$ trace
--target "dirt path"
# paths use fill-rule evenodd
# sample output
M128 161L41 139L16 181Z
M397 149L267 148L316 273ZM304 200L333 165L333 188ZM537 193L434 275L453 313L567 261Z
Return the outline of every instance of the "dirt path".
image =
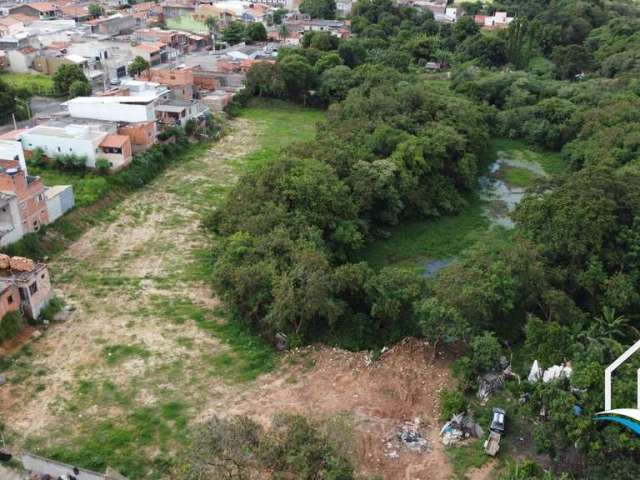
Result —
M155 382L155 372L180 359L187 369L191 360L196 361L204 350L211 354L222 348L217 340L190 321L179 325L166 320L171 314L171 302L191 302L212 308L217 304L206 284L187 280L189 267L197 251L205 245L205 236L199 229L205 199L235 180L236 175L228 160L241 158L256 148L256 130L247 120L237 119L232 122L230 132L218 143L213 145L204 158L194 160L170 170L151 185L125 200L113 214L113 221L101 223L87 232L50 266L59 295L77 308L68 321L52 328L32 346L33 354L26 360L26 367L38 376L0 390L0 410L13 429L24 435L40 434L59 420L61 406L73 400L81 383L110 381L120 388L129 388L134 378L138 383L137 400L142 403L151 402L155 394L141 380L150 375ZM129 352L122 362L109 362L109 353L119 355ZM185 347L175 343L178 336Z
M208 285L195 273L207 240L199 225L208 205L213 204L237 177L233 164L260 146L260 131L252 121L241 118L232 121L230 132L203 156L169 170L148 187L128 198L114 211L110 222L104 222L91 229L50 265L58 293L77 308L69 320L51 327L8 372L9 383L0 389L0 415L14 433L15 445L31 440L30 448L65 447L65 455L80 459L105 445L107 462L125 465L145 465L136 478L160 478L165 474L153 470L154 461L178 447L189 424L216 415L247 414L266 424L276 412L296 412L320 419L346 414L357 433L357 455L364 472L380 474L391 480L445 480L452 473L438 439L438 392L449 383L449 363L443 359L429 366L430 348L417 340L409 340L391 349L378 361L370 364L365 353L351 353L325 347L313 347L289 354L274 371L251 382L235 383L222 373L235 369L229 347L197 323L216 314L218 303ZM417 455L393 440L394 428L419 416L424 436L429 440L431 451ZM135 437L138 429L145 430L151 423L153 439ZM125 445L110 446L125 433L131 437ZM101 459L84 466L98 468ZM135 464L128 456L137 455Z

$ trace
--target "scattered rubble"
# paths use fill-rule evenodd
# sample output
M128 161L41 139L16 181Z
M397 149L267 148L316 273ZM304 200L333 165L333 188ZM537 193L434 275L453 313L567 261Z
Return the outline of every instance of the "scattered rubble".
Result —
M389 458L398 458L399 454L398 450L403 447L415 452L422 453L432 451L432 444L425 438L421 432L421 419L417 418L410 422L405 422L395 430L391 437L385 442L385 456Z
M484 432L481 426L475 422L471 416L464 413L460 413L453 416L442 428L439 435L442 437L442 443L447 446L469 438L479 438L483 436Z
M478 382L479 384L477 396L483 403L487 401L491 394L499 390L504 386L506 375L503 373L488 373L481 377L480 377Z

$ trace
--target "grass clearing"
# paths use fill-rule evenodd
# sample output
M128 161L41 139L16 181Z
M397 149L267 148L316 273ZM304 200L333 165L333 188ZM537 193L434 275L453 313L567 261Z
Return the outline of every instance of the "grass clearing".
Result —
M54 92L54 83L52 77L40 74L16 73L4 72L0 74L0 79L12 87L17 88L25 89L32 95L53 96Z
M455 478L462 480L466 478L466 474L469 470L483 466L489 459L488 455L484 452L483 439L478 439L466 445L448 447L446 450L448 456L454 469Z
M499 176L505 183L511 187L524 188L531 186L540 176L526 168L510 166L511 165L505 165L501 167Z
M103 354L108 365L115 365L129 359L134 357L137 358L146 359L151 355L150 352L140 345L110 345L104 347Z
M538 163L548 175L561 175L567 173L569 169L568 165L564 161L560 153L541 149L530 145L522 141L503 138L493 138L490 143L490 147L489 158L498 158L498 152L505 152L509 158L525 162Z
M489 221L483 214L483 209L480 200L473 196L469 200L469 206L456 216L448 216L433 220L406 222L392 230L388 238L373 242L360 252L359 259L365 260L373 267L378 269L387 266L393 266L410 270L420 274L424 269L424 264L433 259L441 259L454 257L462 251L472 245L489 226Z
M294 142L308 141L314 138L316 131L316 124L324 118L325 113L321 110L311 109L278 100L254 99L247 108L243 110L240 116L250 120L258 125L260 132L258 139L261 147L235 164L239 172L250 171L278 157L281 150Z

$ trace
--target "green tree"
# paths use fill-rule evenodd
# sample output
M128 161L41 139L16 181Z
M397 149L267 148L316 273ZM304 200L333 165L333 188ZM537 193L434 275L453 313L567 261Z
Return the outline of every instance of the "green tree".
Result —
M16 112L16 101L15 94L13 90L4 80L0 79L0 120L5 121L10 118L12 113Z
M99 4L95 3L91 3L88 7L88 11L91 16L96 17L102 16L104 12L104 8Z
M317 75L321 75L325 71L342 64L342 60L340 56L336 53L331 52L322 55L314 65L314 69Z
M149 70L150 66L149 62L140 56L136 56L128 68L130 75L135 76L139 75L145 71Z
M494 334L490 332L486 332L473 338L470 343L472 353L471 357L472 365L475 370L479 375L487 372L494 371L499 365L499 361L502 353L502 349L498 340Z
M219 21L216 17L210 15L206 17L204 22L209 32L210 37L212 38L212 42L215 50L216 41L215 39L217 31L218 31Z
M69 90L69 98L73 98L81 96L90 96L92 91L91 85L87 82L76 80L70 85Z
M299 11L309 15L313 18L324 19L334 19L336 14L336 4L335 0L303 0L299 7Z
M282 77L288 95L292 98L301 98L314 86L315 74L313 68L305 58L299 55L289 55L279 62Z
M247 39L253 42L259 42L267 40L267 32L265 27L263 23L259 22L255 22L248 25L246 29L246 35Z
M319 96L327 103L331 103L343 100L347 95L350 89L355 86L355 81L353 72L347 66L337 66L323 72L320 78Z
M222 37L224 41L232 45L239 43L244 41L246 32L244 23L240 21L233 21L224 29Z
M88 80L84 74L83 70L78 65L72 64L62 64L53 76L54 88L59 95L67 97L70 95L70 88L73 83L77 81L87 83L88 85Z
M286 41L289 35L289 30L286 24L282 24L278 29L278 33L282 41Z

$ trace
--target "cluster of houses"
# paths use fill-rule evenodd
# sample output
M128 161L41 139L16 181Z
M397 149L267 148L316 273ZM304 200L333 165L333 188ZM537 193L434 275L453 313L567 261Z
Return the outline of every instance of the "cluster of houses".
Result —
M54 3L46 2L23 3L19 0L9 0L10 3L0 4L0 68L18 73L40 72L51 76L62 64L75 64L83 68L87 77L96 86L105 86L129 75L128 67L136 56L140 56L153 65L175 62L189 53L210 51L213 47L213 38L205 22L211 17L216 19L218 33L233 21L271 23L273 12L280 7L296 12L300 0L262 0L254 2L227 0L204 2L197 0L168 0L163 3L147 2L130 5L125 0L102 0L92 3L88 0L59 0ZM284 19L288 33L286 40L290 43L296 43L305 31L327 31L345 38L350 34L349 22L342 20L315 20L303 15L289 15ZM350 12L352 5L350 0L339 5L345 15ZM270 25L271 36L281 40L277 25ZM103 14L94 17L90 7L99 4Z
M413 6L420 9L431 11L434 15L435 20L442 23L454 23L464 15L463 9L455 3L451 3L447 0L403 0L402 4ZM514 17L509 17L506 12L496 12L492 15L484 15L480 14L474 16L475 23L484 29L491 30L505 28L514 20Z

